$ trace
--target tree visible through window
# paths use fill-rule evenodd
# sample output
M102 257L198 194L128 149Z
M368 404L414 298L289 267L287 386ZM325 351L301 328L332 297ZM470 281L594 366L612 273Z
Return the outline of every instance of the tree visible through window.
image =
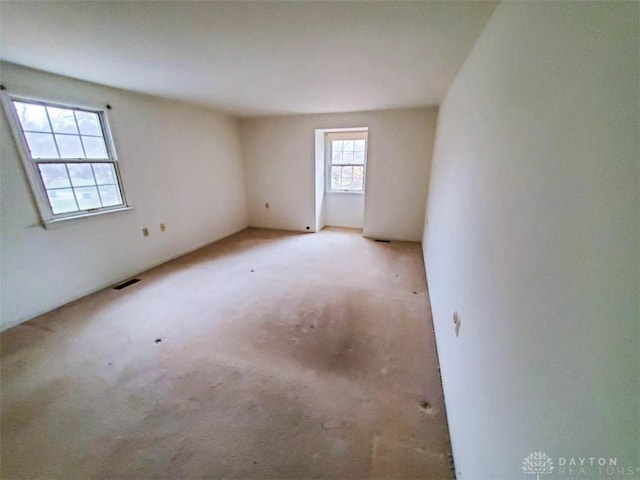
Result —
M364 192L366 159L367 153L367 132L337 132L327 134L328 170L329 191Z
M126 206L114 151L103 111L56 105L43 102L10 98L5 104L9 111L10 121L15 122L14 134L19 145L32 188L37 199L44 222L96 212L118 209Z

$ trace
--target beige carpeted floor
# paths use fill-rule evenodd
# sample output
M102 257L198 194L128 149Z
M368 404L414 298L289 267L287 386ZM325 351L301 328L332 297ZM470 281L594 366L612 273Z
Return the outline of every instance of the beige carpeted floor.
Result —
M316 234L300 234L250 229L137 276L142 281L121 291L106 289L1 334L1 478L89 479L206 478L278 479L451 478L450 447L420 246L414 243L376 243L348 230L328 229Z

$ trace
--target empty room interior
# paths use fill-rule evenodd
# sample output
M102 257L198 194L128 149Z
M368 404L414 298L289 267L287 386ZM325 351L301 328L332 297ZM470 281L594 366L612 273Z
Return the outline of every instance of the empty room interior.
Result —
M528 479L640 479L640 2L324 1L99 1L2 1L0 14L0 478L5 479Z

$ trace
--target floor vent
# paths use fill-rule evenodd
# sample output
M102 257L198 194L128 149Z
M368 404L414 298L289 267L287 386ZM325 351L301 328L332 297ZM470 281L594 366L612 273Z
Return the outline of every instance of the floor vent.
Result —
M390 243L390 240L388 240L376 239L375 242L386 243Z
M140 279L131 279L113 287L113 289L117 290L121 290L140 281Z

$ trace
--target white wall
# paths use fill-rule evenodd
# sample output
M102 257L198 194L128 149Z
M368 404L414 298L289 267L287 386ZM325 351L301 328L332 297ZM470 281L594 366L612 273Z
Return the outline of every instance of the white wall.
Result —
M325 139L325 132L322 130L315 130L315 174L315 226L314 231L319 232L325 225L325 213L324 208L325 204L324 200L325 196Z
M306 225L312 231L316 225L316 202L319 197L315 177L315 129L369 127L368 159L365 200L364 235L377 238L417 241L421 238L429 170L437 112L436 108L410 109L340 114L304 115L242 119L240 123L250 225L306 232ZM270 209L263 207L268 201Z
M362 228L364 223L364 210L365 198L364 194L333 192L327 192L325 195L325 222L326 226L357 228Z
M460 479L531 478L519 469L524 456L540 449L554 458L576 456L617 457L620 465L640 467L639 250L640 242L638 48L639 3L501 2L452 86L440 110L423 244L456 469ZM461 320L460 336L456 338L451 316L456 310ZM606 478L598 474L585 478Z
M239 136L237 121L210 110L113 89L2 63L0 74L2 84L11 92L55 101L84 104L110 104L113 108L108 114L128 199L135 210L64 222L56 228L46 230L39 226L39 219L5 115L0 113L1 160L0 164L1 236L1 328L6 328L189 250L233 233L247 226L246 209ZM141 228L147 226L152 234L143 239ZM159 232L160 222L166 223L166 233Z

